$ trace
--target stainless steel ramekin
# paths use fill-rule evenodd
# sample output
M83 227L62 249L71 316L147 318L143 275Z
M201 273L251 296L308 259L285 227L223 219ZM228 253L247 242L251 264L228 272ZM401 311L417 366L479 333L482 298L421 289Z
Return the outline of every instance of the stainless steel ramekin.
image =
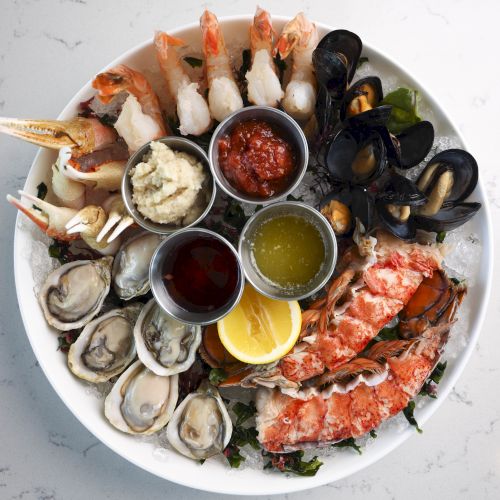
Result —
M263 106L249 106L241 109L230 115L221 122L214 132L210 142L208 154L210 165L214 178L221 189L234 198L242 202L257 204L269 203L285 197L298 187L307 169L309 154L307 140L302 130L296 121L286 113L271 107ZM290 141L296 155L296 164L294 176L290 180L289 185L285 191L267 198L251 196L240 191L231 185L224 175L219 164L218 143L220 138L226 134L230 133L236 124L253 119L261 120L273 125L284 134L286 139Z
M271 298L282 300L298 300L308 297L321 289L327 282L334 270L337 258L337 247L336 238L331 226L322 214L315 209L303 203L287 201L283 201L266 206L257 212L248 220L241 233L239 241L239 252L246 278L259 292ZM301 217L314 225L320 233L325 247L325 257L323 263L315 277L307 284L288 289L273 283L260 272L253 257L252 243L259 228L264 223L278 216L293 215Z
M215 232L206 229L198 228L191 228L178 231L167 238L159 245L154 254L151 261L149 275L152 293L157 302L164 311L174 318L182 322L202 325L214 323L228 314L240 301L244 288L245 282L243 268L238 254L234 247L224 238ZM234 254L238 268L238 275L237 284L234 292L230 299L224 306L209 312L197 312L189 311L179 306L170 295L162 280L162 272L165 261L177 246L195 238L204 237L202 236L214 238L226 245Z
M144 156L150 151L150 142L147 143L131 156L127 163L124 175L122 181L122 197L127 210L136 223L145 229L158 234L170 234L181 229L193 226L199 223L208 213L212 207L216 194L216 185L212 174L209 165L208 157L201 147L189 140L184 138L173 136L169 136L155 140L165 144L175 151L184 152L191 155L201 162L207 177L207 179L203 188L206 195L206 208L199 217L187 226L182 226L171 224L163 224L154 222L144 217L138 210L132 200L132 195L133 189L129 172L134 166L143 161Z

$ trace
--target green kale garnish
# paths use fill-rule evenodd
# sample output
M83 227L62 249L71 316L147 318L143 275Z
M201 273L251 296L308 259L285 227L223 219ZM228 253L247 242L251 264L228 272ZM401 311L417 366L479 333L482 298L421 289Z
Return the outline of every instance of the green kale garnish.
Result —
M414 416L415 405L415 401L411 400L405 409L403 409L403 413L406 418L410 424L416 428L417 432L422 433L422 428L421 430Z
M227 373L222 369L220 368L212 368L210 371L209 375L209 379L210 383L216 386L218 385L228 377Z
M360 57L357 64L357 68L355 69L358 69L364 64L368 62L370 62L369 61L368 57L367 57L361 56L363 57Z
M281 453L272 453L263 451L262 455L269 458L269 461L264 465L264 469L269 469L274 468L283 473L292 473L301 476L314 476L323 464L315 455L310 461L303 461L304 451L300 450L290 453L283 454Z
M346 447L350 447L354 449L360 456L362 453L361 446L357 445L355 439L352 437L349 438L345 439L332 445L334 447L342 448Z
M48 190L47 185L43 182L41 182L41 183L37 185L37 198L44 200L47 194Z
M201 59L189 56L187 56L183 58L185 62L189 64L192 68L201 67L203 64L203 60Z
M439 243L443 243L444 240L446 236L446 232L445 231L441 231L436 234L436 242Z
M375 430L371 430L370 432L370 436L374 439L377 438L377 434Z
M443 362L439 362L434 369L431 374L422 387L418 395L427 396L436 399L437 397L437 386L440 382L444 374L444 372L447 366L447 361Z
M250 445L254 450L259 450L261 447L257 439L258 432L255 427L250 427L246 428L235 425L233 429L233 432L230 443L239 447L242 447L246 445Z
M395 340L399 339L399 323L392 327L387 327L380 330L376 337L373 339L376 341L380 341Z
M241 231L248 219L244 212L242 205L233 199L229 199L224 212L223 219L225 223Z
M385 96L385 97L378 105L392 105L392 110L389 119L387 123L387 127L391 133L396 134L422 120L418 115L417 102L418 91L405 88L399 88L394 91Z
M71 260L70 258L69 245L57 240L53 240L51 244L50 244L48 248L49 256L58 260L61 264L65 264Z
M235 425L238 426L242 425L246 421L250 418L255 415L256 411L255 403L251 400L248 405L241 402L238 402L233 405L232 410L235 414L237 418Z
M230 442L226 448L224 449L223 453L227 460L231 468L238 468L245 459L240 453L240 448L236 445Z

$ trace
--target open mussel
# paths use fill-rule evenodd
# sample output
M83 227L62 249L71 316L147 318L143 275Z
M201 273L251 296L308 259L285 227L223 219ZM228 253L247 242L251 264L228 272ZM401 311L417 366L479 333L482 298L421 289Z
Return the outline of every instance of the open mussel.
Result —
M426 197L415 185L415 184L405 177L392 172L390 177L377 197L376 206L379 219L382 224L393 234L399 238L405 240L410 240L414 238L416 234L416 225L411 212L413 207L422 206L426 201Z
M429 231L450 231L470 220L482 205L478 203L468 203L463 201L471 194L477 185L478 177L478 169L477 162L470 153L460 149L451 149L442 152L433 157L422 172L417 181L417 187L427 196L427 202L416 210L415 219L419 228Z
M354 228L356 219L359 219L365 228L369 229L373 223L374 201L372 196L364 187L352 185L343 188L334 190L325 196L320 203L320 211L329 222L337 236L342 236L350 233Z
M387 165L386 147L383 139L376 128L349 125L338 132L328 147L325 156L325 163L334 180L363 185L367 185L381 176Z
M330 32L322 38L318 44L317 49L324 50L328 52L337 54L344 62L347 69L347 82L350 83L355 73L362 50L362 42L358 35L347 30L340 29Z

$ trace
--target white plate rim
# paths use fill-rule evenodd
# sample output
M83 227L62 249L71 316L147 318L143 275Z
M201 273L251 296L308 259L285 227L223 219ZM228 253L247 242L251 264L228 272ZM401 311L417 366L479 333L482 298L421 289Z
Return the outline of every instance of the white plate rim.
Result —
M276 474L271 476L271 481L263 481L266 485L252 483L240 484L246 491L226 487L223 483L215 481L210 484L197 484L197 478L187 481L180 479L170 474L160 474L132 457L128 456L106 437L97 432L77 414L71 401L58 390L57 382L52 375L50 369L44 362L33 340L33 334L28 327L29 322L25 311L21 305L23 301L20 284L21 274L19 254L21 235L19 229L19 220L22 215L17 214L14 238L14 270L17 299L25 330L33 350L42 370L52 386L65 405L89 432L120 456L137 466L157 476L191 488L217 493L244 495L264 495L288 493L312 488L342 479L369 466L379 460L399 446L415 433L413 428L408 428L393 437L392 442L379 451L370 453L364 460L359 456L361 466L346 468L342 473L338 473L332 478L320 473L311 478L287 477ZM482 300L478 309L471 322L471 332L468 343L461 353L457 364L451 372L447 372L439 387L439 398L432 401L419 411L418 420L421 428L447 397L466 365L477 342L484 320L491 292L493 263L493 235L490 211L480 174L476 193L482 201L484 218L486 240L482 242L484 255L486 262L486 281L482 289ZM465 149L470 150L461 133L448 114L438 103L432 94L401 64L388 56L372 44L363 42L363 47L395 67L424 94L426 99L432 106L450 125ZM100 71L103 71L130 57L152 43L150 38L121 54ZM57 118L62 119L79 99L79 95L89 88L90 80L78 90ZM252 15L220 16L220 24L233 21L251 21ZM170 33L175 34L199 26L196 21L171 30ZM30 175L42 152L39 148L30 168L25 186L29 183ZM290 20L289 16L273 15L273 21L284 22ZM316 21L317 26L328 31L337 29Z

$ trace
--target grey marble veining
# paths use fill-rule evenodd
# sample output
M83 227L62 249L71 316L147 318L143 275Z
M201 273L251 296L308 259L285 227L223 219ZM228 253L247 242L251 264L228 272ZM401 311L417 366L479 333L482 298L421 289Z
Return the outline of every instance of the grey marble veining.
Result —
M136 498L216 499L220 495L204 494L159 479L131 465L96 440L63 405L40 370L23 329L15 295L12 268L12 238L16 212L4 201L0 201L2 234L0 249L0 429L0 498L30 500L106 498L126 500ZM268 1L263 6L277 14L290 14L303 9L311 18L358 32L363 39L399 61L431 91L459 126L478 161L493 215L496 249L500 248L500 176L498 168L498 145L500 102L497 90L500 73L497 57L499 4L493 0L473 3L457 0L400 2L396 0L344 2L291 0L285 3ZM151 36L154 28L168 29L197 19L206 5L221 16L254 11L253 2L217 0L208 2L159 0L104 2L97 0L14 0L1 2L0 31L0 115L8 116L54 118L76 91L103 66L125 50ZM498 324L500 317L499 269L497 265L491 302L478 346L453 392L425 427L423 435L416 435L389 456L353 477L317 489L281 497L293 499L357 498L500 498L500 406L496 384L500 377ZM22 187L36 148L0 135L0 199Z

